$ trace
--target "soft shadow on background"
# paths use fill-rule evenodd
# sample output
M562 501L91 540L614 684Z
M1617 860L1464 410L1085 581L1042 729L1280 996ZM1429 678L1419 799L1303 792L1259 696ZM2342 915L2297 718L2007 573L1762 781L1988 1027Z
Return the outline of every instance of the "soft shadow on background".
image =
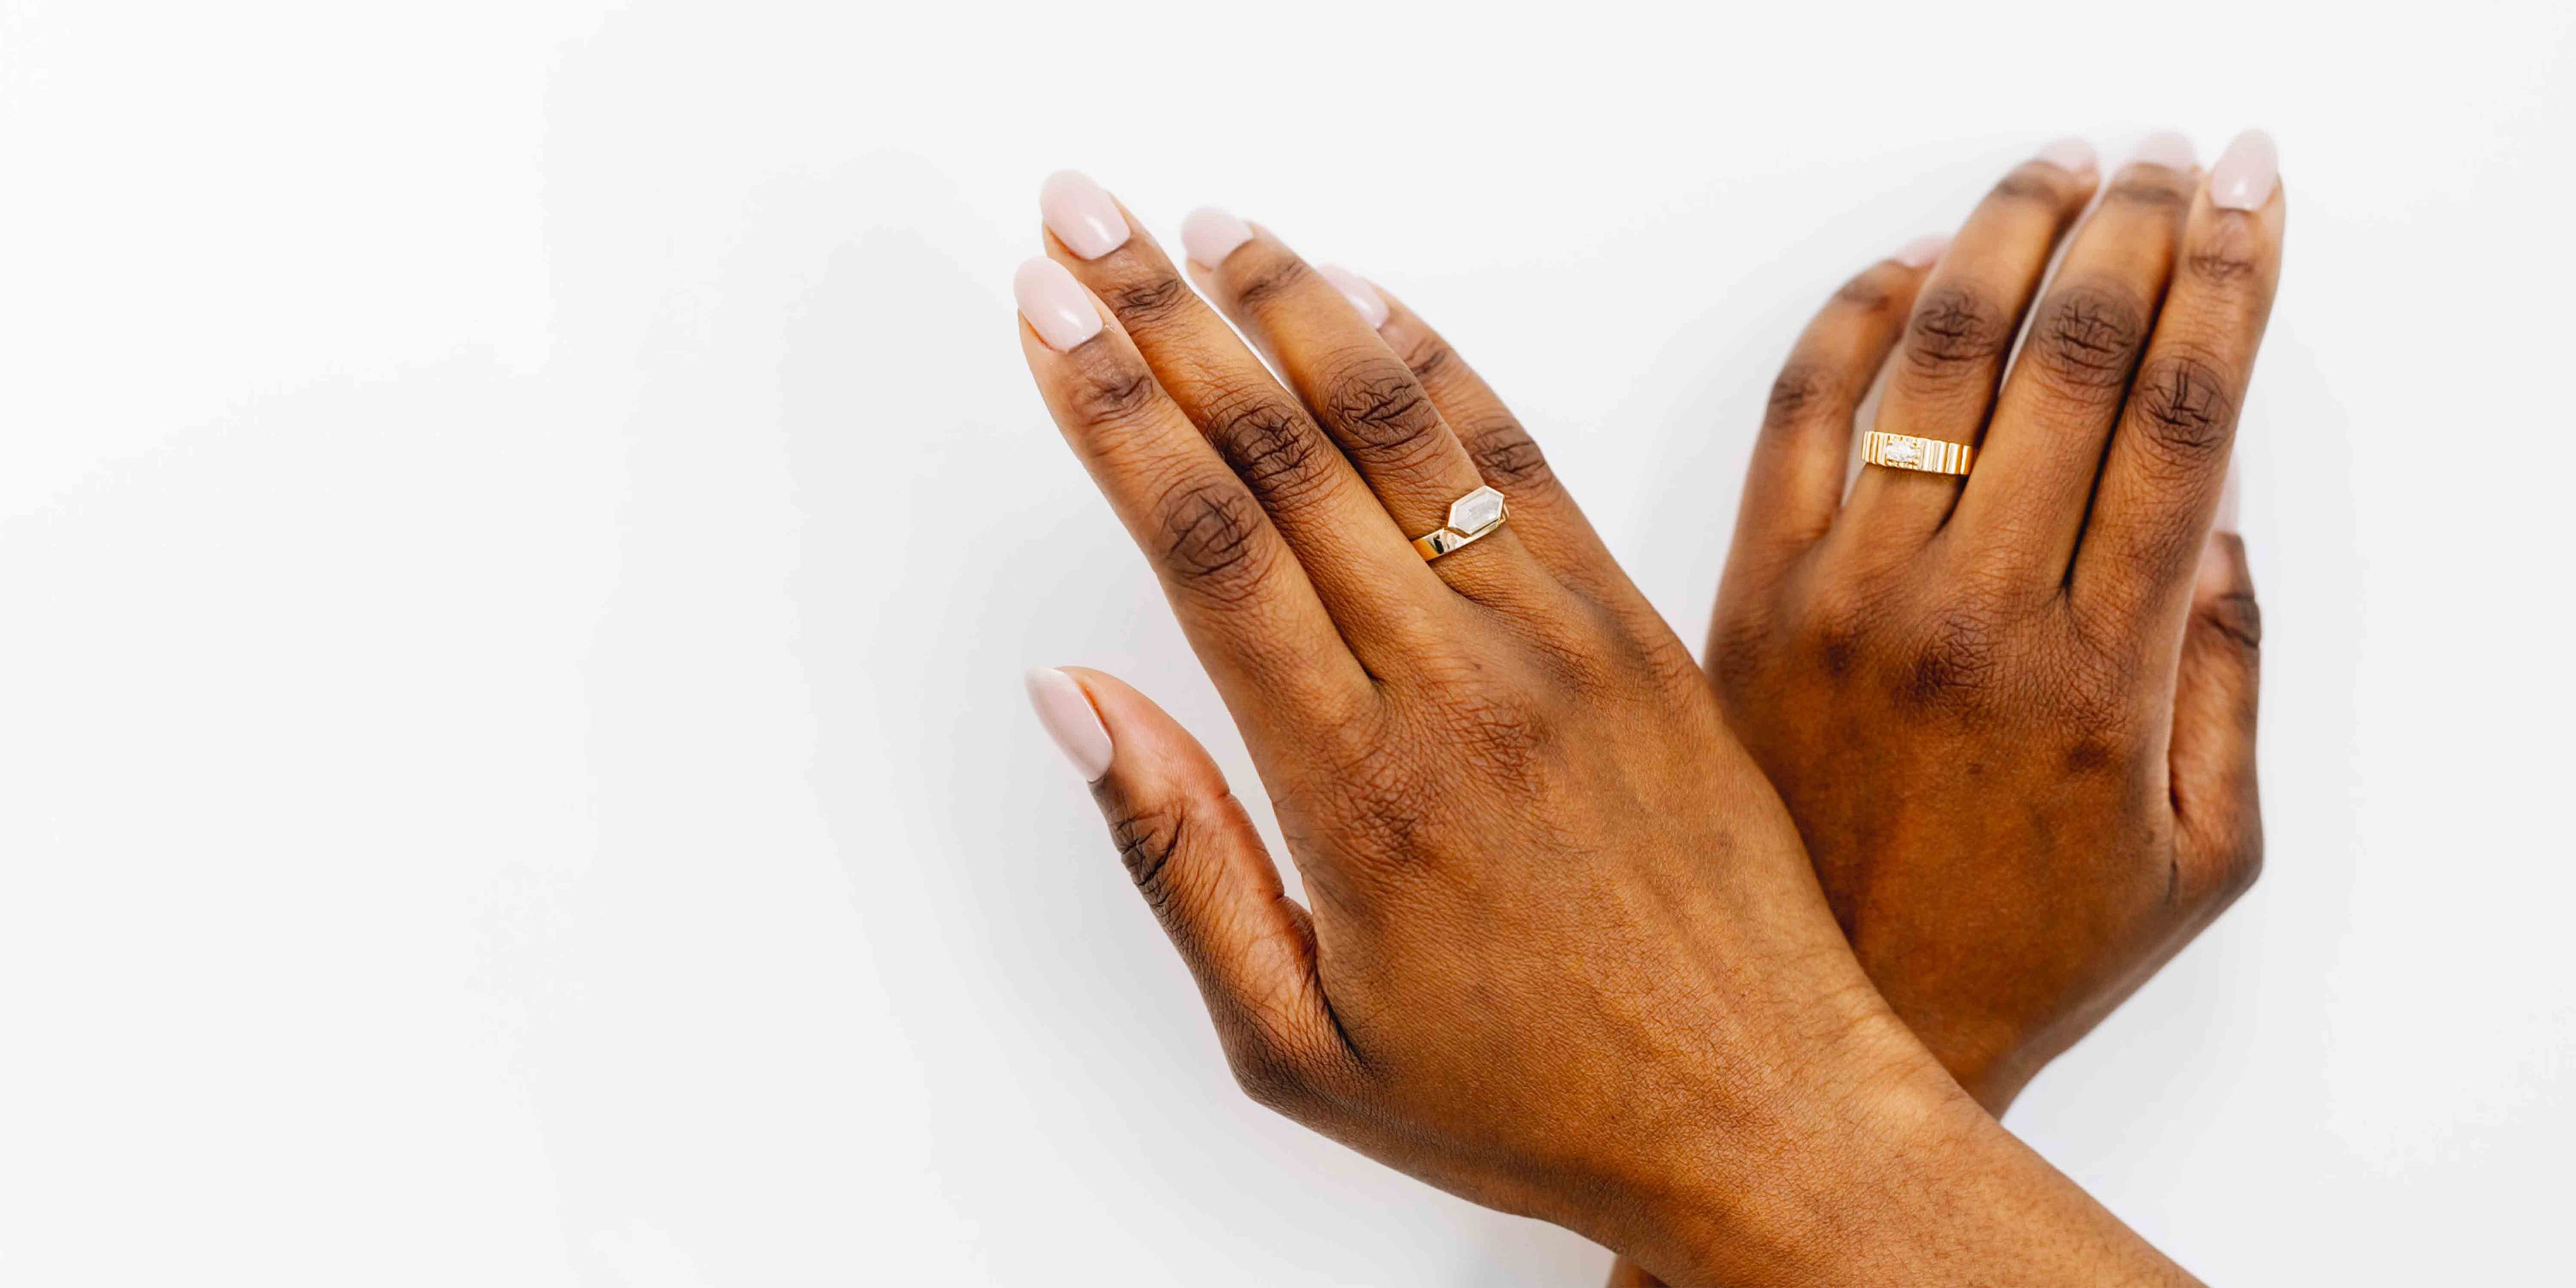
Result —
M2245 526L2268 623L2263 766L2271 860L2258 890L2027 1093L2009 1123L2144 1232L2212 1281L2524 1281L2564 1260L2551 1235L2576 1134L2576 987L2558 933L2576 878L2555 803L2568 771L2559 475L2532 463L2568 342L2572 15L2543 3L2320 29L2306 7L1692 12L1596 5L1579 22L1353 3L1262 13L561 1L385 13L315 3L131 9L19 3L0 16L0 282L0 1141L0 1266L25 1282L170 1282L238 1268L268 1283L1549 1285L1593 1282L1607 1257L1565 1233L1456 1202L1267 1114L1234 1090L1191 988L1019 696L1023 668L1076 661L1128 677L1203 737L1248 800L1259 781L1134 551L1050 427L1019 363L1006 282L1037 242L1036 183L1056 166L1086 167L1168 241L1191 205L1217 201L1388 285L1438 325L1517 407L1639 583L1696 645L1766 384L1806 313L1861 263L1962 214L1991 177L2051 136L2083 131L2112 157L2151 126L2185 127L2209 156L2245 123L2277 135L2293 213L2282 299L2244 417Z

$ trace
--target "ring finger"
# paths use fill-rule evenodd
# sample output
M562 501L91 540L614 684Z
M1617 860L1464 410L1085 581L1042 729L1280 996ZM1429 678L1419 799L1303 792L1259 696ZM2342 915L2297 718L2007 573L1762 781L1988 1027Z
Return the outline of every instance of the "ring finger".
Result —
M2197 187L2198 174L2190 143L2177 133L2152 136L2119 174L2072 241L2035 313L2031 331L2010 372L1951 527L1965 543L1960 556L1976 566L2017 573L2024 583L2054 590L2062 585L2104 452L2166 289L2182 227Z
M1425 617L1419 606L1441 589L1381 504L1327 436L1216 313L1183 281L1173 263L1114 198L1084 176L1068 171L1049 178L1044 195L1048 254L1100 297L1127 332L1165 391L1259 501L1355 650L1379 674L1419 644Z
M1219 211L1201 210L1184 225L1184 240L1195 273L1222 309L1265 352L1410 538L1448 526L1451 504L1484 486L1477 467L1411 371L1375 331L1387 316L1384 302L1359 279L1329 280L1274 237ZM1490 605L1534 604L1559 588L1537 565L1508 524L1482 540L1438 559L1432 569L1462 594Z
M2061 234L2082 210L2095 187L2096 171L2090 148L2069 139L2016 168L1993 188L1973 212L1920 289L1874 425L1885 432L1965 444L1977 443L1994 402L1997 386L2023 317ZM1911 552L1940 528L1960 493L1961 478L1954 475L1881 467L1865 469L1832 539Z

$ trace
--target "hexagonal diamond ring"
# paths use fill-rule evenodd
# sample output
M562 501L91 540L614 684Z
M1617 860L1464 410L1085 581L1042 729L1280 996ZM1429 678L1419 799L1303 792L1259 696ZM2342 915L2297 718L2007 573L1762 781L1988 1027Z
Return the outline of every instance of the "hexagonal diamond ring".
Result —
M1433 560L1481 538L1500 528L1508 517L1508 506L1502 493L1490 487L1480 487L1453 502L1448 512L1447 526L1414 540L1412 544L1426 561Z

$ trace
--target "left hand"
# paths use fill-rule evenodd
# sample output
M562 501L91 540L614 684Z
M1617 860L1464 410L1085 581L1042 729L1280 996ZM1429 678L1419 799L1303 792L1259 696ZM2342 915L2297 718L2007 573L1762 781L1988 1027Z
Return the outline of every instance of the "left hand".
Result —
M1140 695L1095 672L1043 672L1032 680L1042 711L1084 771L1142 890L1198 979L1238 1077L1264 1103L1457 1194L1580 1229L1680 1284L1800 1279L2183 1282L2183 1276L1993 1123L1891 1016L1849 954L1781 803L1730 735L1690 654L1618 570L1525 442L1511 447L1510 522L1429 564L1409 544L1484 482L1475 456L1349 297L1266 233L1198 219L1190 240L1205 283L1267 350L1289 386L1283 390L1107 195L1082 185L1051 204L1049 255L1021 269L1022 349L1060 427L1151 561L1186 632L1242 728L1313 900L1311 914L1285 898L1270 858L1204 752Z

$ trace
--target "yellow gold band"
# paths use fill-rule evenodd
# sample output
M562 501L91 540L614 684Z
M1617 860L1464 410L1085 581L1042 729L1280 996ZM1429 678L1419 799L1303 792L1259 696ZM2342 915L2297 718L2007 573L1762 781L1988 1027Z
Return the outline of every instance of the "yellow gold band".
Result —
M1963 476L1969 473L1976 449L1971 445L1930 438L1871 431L1864 436L1862 456L1865 463L1899 469Z

